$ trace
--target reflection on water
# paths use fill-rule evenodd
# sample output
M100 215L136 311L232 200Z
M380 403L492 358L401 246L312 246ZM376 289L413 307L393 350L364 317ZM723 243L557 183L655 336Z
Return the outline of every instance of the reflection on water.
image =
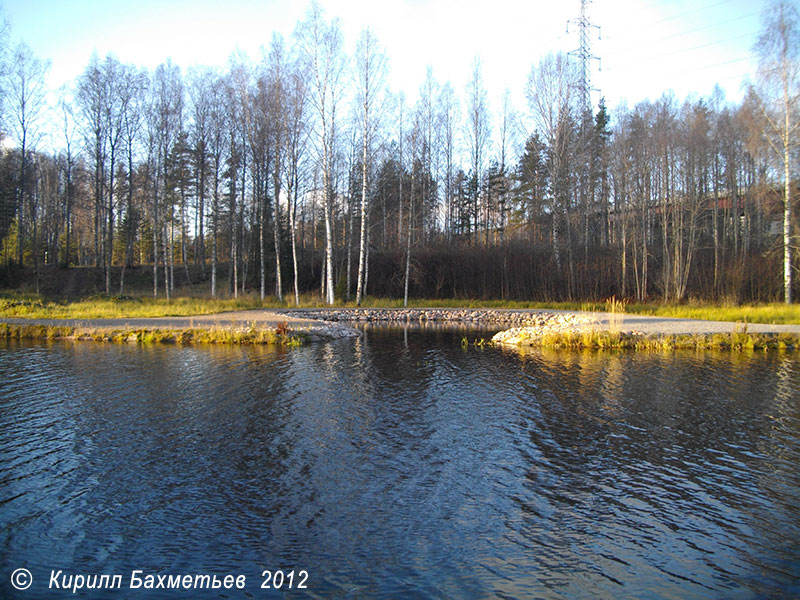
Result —
M489 339L496 333L510 326L499 323L446 321L420 320L422 321L398 322L385 321L367 322L346 322L347 325L374 334L395 333L406 334L410 332L441 333L454 333L467 334L471 337L485 337Z
M72 344L28 345L11 343L0 349L0 564L0 596L13 597L7 573L26 565L42 587L52 569L92 573L128 573L135 568L156 573L246 573L249 593L256 597L263 568L308 569L311 597L629 597L736 598L797 596L800 576L800 362L795 356L694 353L646 354L461 349L461 330L370 330L362 337L281 352L262 348Z

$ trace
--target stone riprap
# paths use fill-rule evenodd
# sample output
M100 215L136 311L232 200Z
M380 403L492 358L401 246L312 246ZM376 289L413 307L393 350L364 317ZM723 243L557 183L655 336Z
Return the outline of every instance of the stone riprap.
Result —
M537 328L562 331L579 328L593 323L595 319L590 315L544 311L520 311L497 309L436 309L415 308L411 309L294 309L285 311L277 310L273 312L300 318L325 320L331 322L370 323L395 323L400 324L424 322L468 324L480 325L489 323L510 326Z

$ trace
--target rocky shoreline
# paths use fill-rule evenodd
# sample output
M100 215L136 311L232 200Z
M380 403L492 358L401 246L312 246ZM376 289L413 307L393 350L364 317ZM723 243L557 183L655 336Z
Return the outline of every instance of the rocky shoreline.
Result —
M363 326L381 326L438 325L442 327L488 328L509 330L520 328L541 333L577 331L584 329L594 321L593 316L546 311L524 311L496 309L460 309L415 308L411 309L297 309L242 311L190 317L174 317L114 319L36 319L8 318L0 320L0 337L35 339L49 339L62 338L110 341L157 341L188 343L195 341L217 341L228 340L232 343L262 343L273 338L286 341L278 332L283 331L299 341L321 341L358 337Z
M464 330L493 330L497 332L489 343L480 337L480 345L492 344L505 347L604 348L643 350L694 349L732 349L752 351L756 349L800 350L800 325L745 324L685 319L675 319L613 313L591 313L545 310L416 308L410 309L335 309L259 309L183 317L81 319L38 319L0 318L0 339L65 339L128 342L263 344L297 345L306 341L320 341L361 336L364 329L384 327L411 327Z
M315 319L338 323L387 323L399 325L417 323L447 323L473 325L496 324L505 327L523 327L562 331L582 328L596 321L593 316L545 311L520 311L496 309L452 309L424 308L402 309L368 309L306 309L278 310L272 311L278 314L308 319Z

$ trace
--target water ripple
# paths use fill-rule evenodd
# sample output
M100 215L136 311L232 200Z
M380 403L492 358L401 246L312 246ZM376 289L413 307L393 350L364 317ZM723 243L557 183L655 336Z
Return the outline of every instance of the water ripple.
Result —
M460 348L461 332L368 330L362 338L279 352L248 348L7 344L0 352L0 554L4 565L28 564L37 579L52 567L91 572L124 572L134 567L160 572L245 572L252 583L264 568L308 568L311 597L593 598L614 596L672 598L789 596L798 592L800 521L800 361L786 354L743 357L727 354L606 354L539 351L523 354L493 349Z

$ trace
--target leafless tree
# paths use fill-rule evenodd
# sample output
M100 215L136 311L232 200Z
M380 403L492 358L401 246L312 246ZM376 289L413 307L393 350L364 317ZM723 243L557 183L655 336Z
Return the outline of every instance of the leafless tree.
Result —
M290 105L287 101L287 95L290 75L284 42L282 37L274 36L269 55L269 111L273 121L271 134L273 154L273 172L272 176L273 186L273 240L275 256L275 292L279 301L283 301L283 289L281 271L281 216L280 201L283 164L288 158L285 154L286 142L289 120L288 113Z
M295 62L287 76L287 96L284 104L286 112L286 124L284 173L287 202L287 212L289 216L289 230L291 242L293 269L293 284L295 304L299 306L299 283L297 247L297 206L301 177L301 161L305 152L305 145L307 137L306 113L307 109L307 88L301 63Z
M371 30L365 28L359 39L356 52L357 99L361 114L361 184L359 262L357 279L356 304L361 304L363 294L366 263L367 229L369 208L367 198L369 165L371 161L371 148L377 121L375 113L382 93L386 75L386 59L383 51Z
M134 200L135 188L134 178L137 162L137 156L142 128L146 115L145 110L146 94L149 81L146 72L138 70L134 65L124 65L122 71L119 83L119 88L123 105L121 117L121 134L125 152L127 175L125 237L125 254L122 263L119 292L121 296L124 292L126 268L133 263L133 245L135 231L138 225L139 216L134 207Z
M189 72L187 91L191 121L189 137L194 169L194 184L197 204L196 209L196 217L195 260L200 266L204 277L206 267L205 224L207 207L206 202L211 158L209 150L211 130L212 96L211 89L214 78L213 72L208 69L194 69Z
M225 160L228 150L228 116L224 81L222 77L215 73L208 71L202 79L202 89L201 94L205 97L208 107L208 145L211 193L211 218L212 240L211 265L211 296L216 298L218 290L217 280L220 249L221 207L221 198L225 167Z
M154 277L157 277L157 267L159 250L158 241L160 237L164 268L164 279L166 298L170 299L174 284L173 237L174 199L170 189L170 154L182 130L183 102L183 84L180 69L170 61L156 67L151 86L151 100L148 118L149 135L151 142L152 169L154 176L152 214L154 253ZM154 279L154 295L157 294L157 283Z
M333 215L334 189L333 180L335 131L336 127L335 112L342 95L341 78L344 67L343 45L340 21L326 22L321 8L317 2L312 2L304 22L299 25L295 33L299 48L305 60L310 80L308 99L316 117L314 129L318 144L319 158L322 171L326 241L325 239L325 278L324 285L327 304L334 304L333 263Z
M784 189L783 240L784 252L783 262L784 300L788 305L792 302L792 226L791 181L792 152L798 147L797 131L800 125L800 20L795 4L781 0L770 3L763 13L763 28L755 48L759 63L757 84L750 87L750 93L759 109L763 121L761 128L764 137L782 165Z
M481 176L483 171L485 150L489 142L490 132L489 111L487 93L483 83L482 68L480 59L476 57L473 62L472 74L466 88L467 124L465 132L470 145L471 166L475 197L475 203L479 202ZM483 208L484 218L485 241L488 246L489 232L489 207L485 204ZM477 216L479 212L479 207L475 205L475 233L477 237ZM484 201L489 197L485 194Z
M74 171L78 153L76 146L76 123L73 106L74 100L68 87L63 86L59 93L58 107L61 117L61 128L64 146L59 161L64 178L64 232L65 238L63 256L61 260L62 266L68 267L71 255L72 211L74 203L75 188L74 181Z
M29 171L31 154L38 146L42 134L41 123L46 104L46 75L49 68L49 62L43 61L34 55L30 47L23 42L15 47L8 70L6 89L6 100L10 114L9 123L13 138L20 150L20 160L15 197L18 230L17 245L17 261L22 266L25 239L27 235L27 218L34 229L33 237L35 243L37 221L35 213L35 198L30 192ZM35 251L34 260L39 261Z
M439 97L439 114L438 118L440 142L444 166L444 191L445 231L449 239L454 229L455 216L453 208L453 174L456 162L456 150L459 141L457 135L458 128L457 124L460 120L458 100L450 83L446 83L442 88Z
M564 53L546 55L531 72L527 84L526 95L535 126L550 149L548 167L552 201L552 240L555 259L560 268L562 258L560 253L562 224L566 235L570 288L571 296L575 281L571 239L571 190L569 174L570 168L569 162L574 128L575 93L577 76L576 67Z

